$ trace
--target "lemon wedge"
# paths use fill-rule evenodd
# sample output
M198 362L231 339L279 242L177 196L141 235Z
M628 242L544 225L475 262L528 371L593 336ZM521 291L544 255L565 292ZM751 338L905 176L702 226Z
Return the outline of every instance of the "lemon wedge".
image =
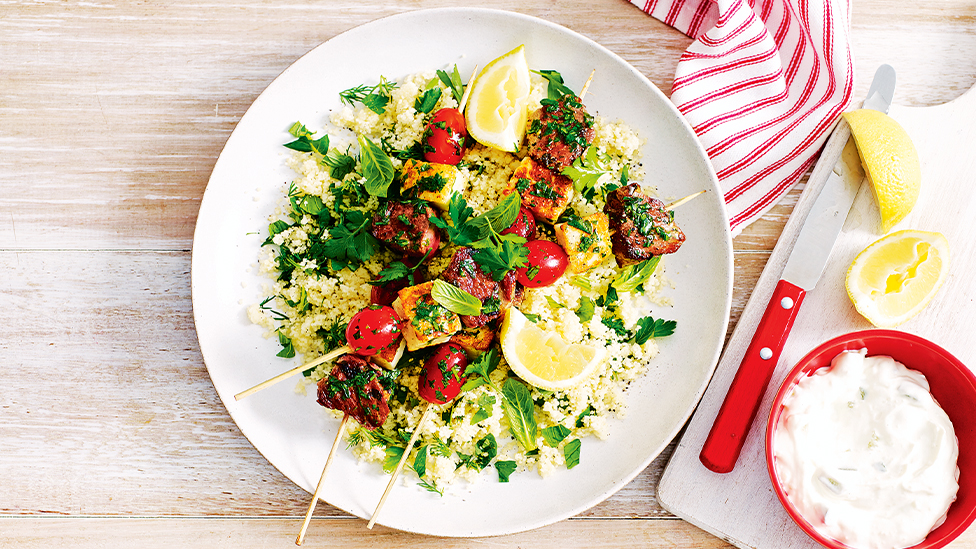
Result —
M883 237L860 252L848 270L846 285L849 296L858 312L878 328L890 328L903 323L915 315L926 306L937 292L945 280L949 264L949 247L947 239L941 233L912 230L902 230Z
M481 144L509 152L514 152L519 149L525 132L528 99L531 87L529 69L525 58L524 45L520 46L490 62L479 74L472 84L464 114L468 133Z
M907 133L899 123L884 113L870 109L861 109L843 114L850 127L866 174L873 187L876 200L880 211L882 234L887 233L911 211L915 204L919 194L921 178L919 157L913 143Z
M564 390L574 386L591 376L604 358L605 350L601 348L579 344L568 344L559 334L542 330L529 321L518 309L512 307L506 313L500 332L500 338L503 355L513 371L527 383L540 388L550 390Z

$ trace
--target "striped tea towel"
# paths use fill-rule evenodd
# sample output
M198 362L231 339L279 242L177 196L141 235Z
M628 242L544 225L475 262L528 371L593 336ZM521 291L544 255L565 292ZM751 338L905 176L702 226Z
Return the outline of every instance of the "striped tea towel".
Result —
M629 0L645 12L695 39L678 62L671 99L694 129L712 161L725 195L733 236L770 209L810 167L842 111L850 104L854 83L853 62L850 40L850 0Z

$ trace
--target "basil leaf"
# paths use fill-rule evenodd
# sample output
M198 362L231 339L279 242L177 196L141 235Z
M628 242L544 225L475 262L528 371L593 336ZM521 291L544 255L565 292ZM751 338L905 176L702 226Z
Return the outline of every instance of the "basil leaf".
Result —
M555 447L567 437L571 434L571 430L561 425L556 425L542 429L542 434L546 443L550 446Z
M376 144L363 135L357 136L361 149L360 158L363 174L366 179L365 188L370 195L385 198L394 176L394 168L389 157L380 146Z
M652 276L660 260L660 256L655 256L650 259L641 262L635 265L631 265L624 268L619 272L618 277L610 284L618 291L632 292L637 289Z
M477 241L488 237L491 233L489 230L489 223L493 232L497 233L511 226L515 221L518 215L521 205L521 196L517 193L513 192L506 196L492 209L474 218L469 223L478 229Z
M495 467L498 473L499 478L499 482L507 483L511 474L514 473L517 468L517 464L515 461L507 460L495 462Z
M353 157L339 152L335 149L333 149L323 156L322 162L330 168L330 176L335 179L340 181L349 173L354 172L356 163Z
M564 455L567 469L572 469L580 463L580 455L581 443L580 439L573 439L564 446Z
M534 404L529 390L523 383L513 378L508 378L503 387L503 409L513 436L522 446L527 451L538 449L535 440L537 433L537 425L534 415Z
M467 292L441 279L435 279L431 291L431 295L434 301L449 310L460 315L475 316L481 314L482 308L482 302Z

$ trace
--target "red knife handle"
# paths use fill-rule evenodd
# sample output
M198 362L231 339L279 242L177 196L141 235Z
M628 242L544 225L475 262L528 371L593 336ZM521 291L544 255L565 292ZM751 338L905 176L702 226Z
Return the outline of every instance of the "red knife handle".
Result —
M700 460L706 468L718 473L728 473L734 468L751 425L754 420L764 393L792 327L805 293L804 289L784 280L780 280L777 285L738 370L701 451Z

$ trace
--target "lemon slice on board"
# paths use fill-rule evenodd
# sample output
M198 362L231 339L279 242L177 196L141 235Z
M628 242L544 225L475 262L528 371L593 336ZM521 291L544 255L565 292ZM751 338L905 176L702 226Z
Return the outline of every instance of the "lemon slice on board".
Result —
M500 332L500 338L503 355L513 371L523 380L536 387L551 390L563 390L574 386L591 376L605 356L605 349L579 344L568 344L558 333L545 331L539 328L525 317L518 309L511 307L506 314Z
M919 195L921 178L919 157L913 143L907 133L899 123L884 113L870 109L859 109L843 115L850 126L865 172L872 185L881 216L882 234L887 233L911 211Z
M945 280L949 264L949 247L947 239L941 233L912 230L902 230L883 237L866 248L855 258L847 274L846 285L849 296L858 312L876 326L882 328L890 328L903 323L923 309L937 292Z
M514 152L519 149L525 132L528 99L531 87L529 68L525 57L524 46L520 46L490 62L479 74L472 84L465 113L468 134L481 144L509 152Z

